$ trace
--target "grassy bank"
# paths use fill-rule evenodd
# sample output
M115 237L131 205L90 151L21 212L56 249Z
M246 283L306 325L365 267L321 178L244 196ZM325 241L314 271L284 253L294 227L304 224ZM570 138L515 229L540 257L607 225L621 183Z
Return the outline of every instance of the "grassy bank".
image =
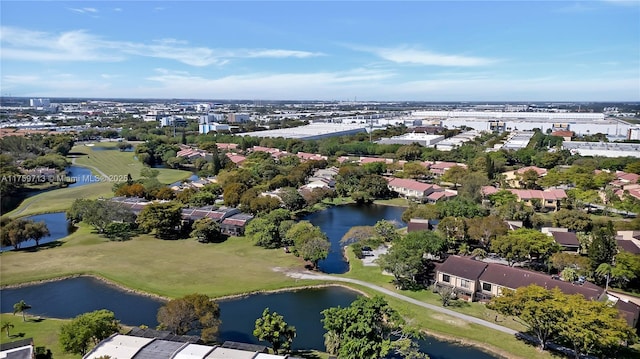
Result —
M61 242L60 246L33 252L23 251L2 253L0 265L3 286L80 274L97 275L129 288L166 297L176 297L195 292L217 297L235 294L319 284L323 282L295 280L282 273L282 269L301 269L303 265L301 260L281 250L268 250L257 247L244 238L233 238L219 244L203 244L193 240L166 241L147 236L142 236L126 242L110 242L92 233L90 228L84 226ZM451 337L461 338L466 342L494 347L509 353L509 357L532 357L521 353L528 353L529 348L512 337L421 308L389 297L388 301L414 324L430 332ZM374 283L392 289L390 278L379 273L377 268L364 267L357 261L352 261L353 270L345 275ZM437 305L437 299L429 291L402 293ZM373 295L378 292L355 286L353 287ZM478 309L461 309L469 314Z
M61 325L68 321L58 319L48 318L43 318L37 319L27 315L27 319L24 323L21 315L4 314L0 314L0 322L4 323L8 322L14 325L10 330L11 337L7 337L5 330L0 334L0 343L6 343L28 338L33 338L35 347L43 346L47 349L51 350L55 359L77 359L79 355L68 354L63 352L58 340L58 335Z
M18 217L36 214L64 211L71 207L74 200L78 198L96 199L102 197L109 197L113 196L112 188L112 184L105 182L101 182L70 188L61 188L45 192L26 199L15 209L3 215L14 217Z
M98 168L107 175L117 178L126 177L129 173L134 180L140 178L140 172L145 166L134 158L135 154L132 152L125 152L117 150L117 143L111 142L104 142L102 143L97 143L93 146L87 146L83 144L74 146L68 156L75 159L75 164L91 168L94 175L100 175L92 167ZM169 184L189 177L192 172L174 169L158 168L159 173L158 180L163 183ZM103 150L95 150L100 147Z
M233 294L298 286L302 283L273 270L274 267L289 268L299 268L303 265L300 259L281 250L266 250L255 246L244 238L231 238L223 243L213 244L203 244L193 240L161 240L145 234L127 242L110 242L92 233L90 227L82 226L76 232L62 240L60 246L36 251L15 251L3 253L0 268L2 275L2 286L80 274L98 275L124 286L165 297L177 297L196 292L216 297Z
M135 179L140 178L140 172L144 166L138 161L134 159L134 152L122 152L116 149L117 143L109 142L107 143L99 143L94 146L76 145L72 149L69 157L75 160L75 165L84 166L91 169L93 174L102 178L101 174L95 170L97 168L107 175L116 180L124 178L129 174ZM72 188L53 189L26 199L15 209L3 215L18 217L36 214L64 211L70 207L75 199L80 198L96 199L102 197L113 197L113 182L106 181L89 184ZM158 168L158 180L163 183L169 184L189 177L192 172L180 170ZM93 150L97 147L108 148L115 148L112 150Z

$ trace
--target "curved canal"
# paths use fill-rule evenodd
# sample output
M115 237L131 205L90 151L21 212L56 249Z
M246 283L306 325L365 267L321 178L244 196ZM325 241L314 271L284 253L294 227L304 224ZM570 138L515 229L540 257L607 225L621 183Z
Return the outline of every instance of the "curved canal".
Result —
M164 304L162 300L129 292L91 277L77 277L67 279L1 290L0 308L3 313L12 313L14 303L23 300L32 307L27 313L31 315L62 318L71 318L83 313L100 309L110 309L122 323L130 326L147 325L151 327L157 326L156 312ZM293 349L307 349L324 350L323 336L325 332L321 322L322 317L321 310L337 306L346 307L360 295L356 292L342 287L324 287L265 294L258 294L219 301L222 322L218 339L221 343L227 340L267 345L256 340L252 333L255 325L255 321L266 307L283 315L288 323L295 326L298 334L293 345ZM490 359L498 358L475 348L452 344L433 337L427 337L419 342L421 349L433 359L457 359L461 358Z

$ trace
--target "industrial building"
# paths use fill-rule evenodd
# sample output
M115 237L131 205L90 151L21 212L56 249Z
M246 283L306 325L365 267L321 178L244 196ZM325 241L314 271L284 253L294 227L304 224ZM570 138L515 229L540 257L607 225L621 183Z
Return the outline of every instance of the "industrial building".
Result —
M450 151L460 146L465 143L473 140L481 135L481 131L472 130L474 131L469 131L461 133L457 135L441 141L436 144L435 148L441 151Z
M424 133L408 133L406 134L389 138L383 138L376 143L383 144L397 144L410 145L414 143L417 143L425 147L433 147L437 143L444 140L444 136L440 135L432 135Z
M607 117L602 113L560 112L522 112L472 111L414 111L411 116L417 119L428 120L437 120L446 128L458 128L467 127L482 131L486 130L499 132L520 130L529 131L537 128L545 132L549 129L553 130L570 130L579 135L602 133L613 139L624 138L628 137L628 131L633 125L617 118Z
M237 135L244 136L267 138L276 138L280 137L285 138L305 140L313 140L337 136L352 135L366 132L366 125L356 124L319 123L313 123L308 125L290 128L242 133Z
M620 157L633 157L640 158L640 144L636 143L623 143L601 142L582 142L572 141L570 142L563 142L562 148L568 150L573 154L578 154L582 156Z
M526 148L531 139L534 135L534 131L528 131L524 132L518 131L514 131L508 136L504 144L495 145L494 149L517 150L524 148Z

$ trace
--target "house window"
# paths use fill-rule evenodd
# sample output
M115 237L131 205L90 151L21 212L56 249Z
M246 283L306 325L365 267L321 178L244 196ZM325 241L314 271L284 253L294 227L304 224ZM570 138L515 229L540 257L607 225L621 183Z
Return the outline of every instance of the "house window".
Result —
M482 287L483 291L487 291L491 292L491 284L489 283L482 283Z
M443 274L442 277L442 281L445 282L450 283L450 276L446 274Z
M465 279L461 280L461 287L464 288L470 288L470 281L468 280L463 280Z

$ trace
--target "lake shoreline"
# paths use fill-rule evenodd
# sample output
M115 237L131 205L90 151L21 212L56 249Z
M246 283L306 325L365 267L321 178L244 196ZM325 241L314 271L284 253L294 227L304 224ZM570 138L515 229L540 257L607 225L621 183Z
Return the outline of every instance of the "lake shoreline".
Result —
M87 277L95 279L105 284L119 289L125 292L143 296L166 302L174 298L163 296L128 287L111 280L95 274L75 274L66 276L17 284L7 285L0 286L0 289L8 289L19 288L46 283L61 281L74 278ZM244 298L254 295L262 294L266 295L287 292L293 292L308 289L312 289L334 287L341 287L369 298L368 294L347 284L339 283L323 283L321 284L305 285L268 290L260 290L228 295L212 298L216 301L225 301ZM507 352L497 348L473 341L445 334L435 332L425 329L420 330L427 335L452 344L472 347L503 359L520 359L522 358L511 355ZM65 319L63 318L54 318L57 319Z

